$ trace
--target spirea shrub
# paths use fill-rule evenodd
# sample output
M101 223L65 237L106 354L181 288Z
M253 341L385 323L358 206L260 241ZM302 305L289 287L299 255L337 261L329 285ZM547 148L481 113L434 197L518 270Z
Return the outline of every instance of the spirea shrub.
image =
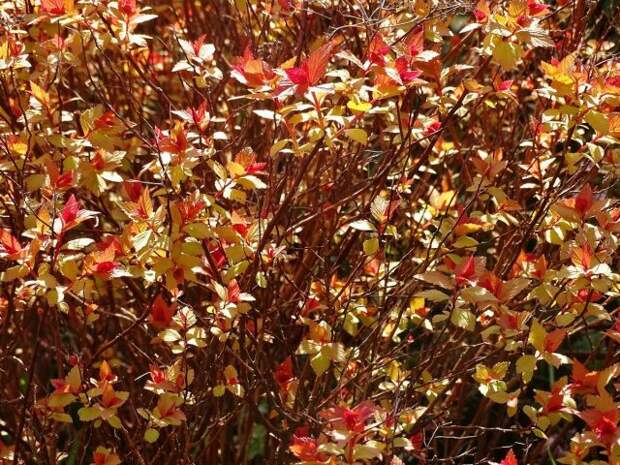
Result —
M0 13L0 463L53 465L294 464L317 465L516 464L620 465L620 261L620 15L616 0L482 0L478 3L435 0L3 0Z

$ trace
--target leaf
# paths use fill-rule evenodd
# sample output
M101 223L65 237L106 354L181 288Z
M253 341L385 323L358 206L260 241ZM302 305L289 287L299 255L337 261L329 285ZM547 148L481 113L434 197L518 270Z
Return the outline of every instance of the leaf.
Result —
M121 429L122 427L122 423L119 417L115 415L114 415L107 419L108 424L114 428L117 429Z
M314 354L319 353L321 349L320 345L316 342L308 339L304 339L300 344L297 350L297 354Z
M504 459L500 462L500 465L518 465L518 462L512 448L508 451L508 452Z
M331 41L312 52L304 63L305 69L306 67L309 84L311 86L315 85L324 75L328 64L334 52L335 45L335 41Z
M50 98L48 93L42 88L34 82L30 81L31 92L35 99L45 106L49 106L50 102Z
M585 116L586 122L600 135L606 135L609 131L609 122L605 114L592 110L590 110Z
M84 422L92 421L100 417L101 413L101 409L97 407L84 407L80 409L79 408L78 413L79 419Z
M530 43L534 47L555 47L555 43L551 38L546 30L539 28L527 28L519 31L518 30L516 34L519 40Z
M277 142L271 147L270 151L270 155L273 156L280 152L281 151L289 144L289 140L288 139L284 139Z
M486 289L478 286L473 286L463 289L460 293L461 296L465 301L474 303L483 302L492 302L498 299Z
M132 237L132 244L137 253L142 250L148 246L151 237L152 231L148 229Z
M353 129L350 129L345 131L346 136L355 141L363 145L366 145L368 141L368 136L367 132L363 129L357 128Z
M381 443L377 443L374 441L369 441L368 443L355 446L354 448L353 457L356 460L370 460L382 457L382 450L385 446Z
M262 109L258 109L253 111L255 114L262 118L267 120L279 122L282 120L282 116L270 110Z
M160 435L159 431L153 428L149 428L145 431L144 435L144 439L149 443L153 443L157 441Z
M0 257L4 254L11 256L18 254L23 250L17 239L13 236L9 230L5 229L0 229Z
M356 94L352 99L347 102L347 107L354 112L364 113L369 111L372 107L371 103L360 100Z
M532 380L533 374L536 369L536 365L537 361L535 356L526 354L521 356L516 363L516 372L521 375L523 382L527 384Z
M537 320L533 320L528 338L528 342L533 346L541 353L545 352L545 339L547 334L544 328Z
M510 70L516 67L517 62L521 56L521 48L517 45L500 39L496 41L493 51L493 60L506 70Z
M358 220L352 222L347 225L351 228L359 231L372 232L376 231L375 227L370 221L366 220Z
M331 363L331 360L329 356L322 351L311 358L310 362L311 366L317 377L321 376L329 367Z
M138 24L156 19L158 16L154 14L139 14L132 17L131 22L133 24Z
M431 289L431 290L422 291L417 293L416 297L424 298L434 302L439 302L447 300L451 297L450 296L438 290Z
M468 331L472 331L475 329L476 319L474 314L468 310L463 308L455 308L451 315L451 322L456 326L464 329Z
M64 244L63 249L74 250L80 250L89 246L96 242L90 238L78 238L69 241Z
M363 242L363 249L365 254L369 256L372 256L376 254L379 249L379 242L378 238L374 237L375 238L368 239Z

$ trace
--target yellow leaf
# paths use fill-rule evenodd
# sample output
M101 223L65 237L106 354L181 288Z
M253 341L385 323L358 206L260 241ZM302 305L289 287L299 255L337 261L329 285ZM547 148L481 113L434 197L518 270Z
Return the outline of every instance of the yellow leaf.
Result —
M613 136L613 137L620 138L620 113L610 113L609 115L608 113L609 130L609 134Z
M354 96L349 102L348 100L347 107L354 112L364 113L368 111L373 107L371 103L360 100L358 96Z
M517 360L516 365L516 370L518 374L521 374L524 383L528 383L531 381L534 372L536 368L536 358L532 355L523 355Z
M322 352L320 352L313 357L310 362L311 366L317 377L321 376L329 367L331 363L330 357Z
M509 70L514 68L521 55L521 47L516 44L506 42L500 39L496 41L493 51L493 60L503 68Z
M352 129L346 130L346 135L351 139L363 145L366 145L368 141L368 135L365 130L357 128L356 129Z
M75 0L64 0L64 3L65 13L68 14L73 12L75 8L74 1Z
M599 134L604 135L608 133L609 129L609 122L605 114L595 111L591 110L585 115L585 119L588 124Z
M378 251L379 247L379 243L378 238L374 238L368 239L364 241L363 245L363 249L366 255L371 256L375 254Z
M42 88L32 81L30 81L31 92L34 97L42 104L45 106L49 106L50 99L48 93Z
M534 320L530 329L529 337L528 338L528 342L532 344L540 353L544 352L545 338L547 334L543 326L536 320Z

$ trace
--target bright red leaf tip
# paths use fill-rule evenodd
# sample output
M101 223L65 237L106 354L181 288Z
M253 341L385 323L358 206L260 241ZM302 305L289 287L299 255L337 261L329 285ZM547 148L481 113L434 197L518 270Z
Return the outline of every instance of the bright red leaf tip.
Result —
M473 13L476 19L476 21L482 23L482 22L486 22L487 19L487 15L483 11L479 9L475 9Z
M543 3L537 2L534 0L528 0L527 5L528 3L528 13L531 15L537 15L547 10L548 6L547 5Z
M321 418L333 423L336 428L340 428L359 433L364 432L366 421L373 415L376 410L376 406L370 401L364 401L353 408L339 407L335 407L325 410L320 413Z
M123 13L128 16L132 16L136 13L137 9L136 4L136 0L118 0L118 4L119 10Z
M508 451L508 452L504 459L500 462L500 465L518 465L518 462L516 457L512 448Z

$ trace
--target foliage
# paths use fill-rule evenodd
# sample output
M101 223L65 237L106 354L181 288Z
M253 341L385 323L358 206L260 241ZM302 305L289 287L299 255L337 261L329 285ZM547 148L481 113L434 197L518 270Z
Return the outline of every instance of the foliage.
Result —
M620 77L618 11L616 2L509 0L474 4L433 0L152 0L6 0L0 8L0 463L25 464L355 464L494 463L619 464L620 288Z

